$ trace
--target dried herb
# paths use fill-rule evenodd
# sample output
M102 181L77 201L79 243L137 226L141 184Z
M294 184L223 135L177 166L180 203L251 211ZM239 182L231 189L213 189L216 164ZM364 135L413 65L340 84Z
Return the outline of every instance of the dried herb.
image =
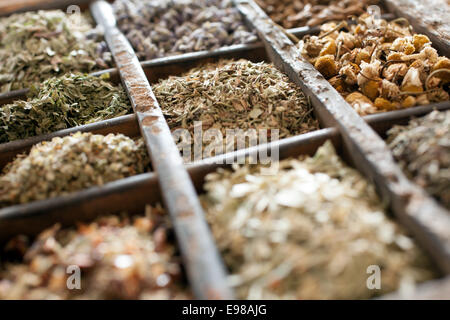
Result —
M408 176L412 178L415 182L425 189L448 209L450 208L450 111L444 111L442 112L434 111L425 117L411 120L407 126L395 126L388 131L388 144L394 156Z
M19 155L3 169L3 173L0 177L0 207L40 200L66 194L93 186L102 184L144 172L149 163L147 153L142 139L135 141L121 134L95 135L91 133L83 133L79 132L62 138L57 137L48 142L42 142L33 146L28 154Z
M197 51L217 49L221 47L237 44L255 42L257 38L254 32L250 32L243 22L241 15L233 6L230 0L121 0L115 0L114 8L119 28L125 34L137 53L139 59L145 60Z
M1 63L0 68L0 91L5 92L29 87L51 77L75 71L85 73L108 68L112 66L112 57L103 39L102 31L93 28L92 20L88 15L79 13L67 14L60 10L43 11L14 14L5 18L0 18L0 59Z
M319 36L306 36L299 44L302 53L346 99L360 115L405 108L449 100L450 61L447 57L439 56L436 50L431 46L431 42L427 36L413 32L408 22L402 18L388 22L382 19L376 19L368 14L360 16L356 25L349 25L345 22L323 24ZM349 31L340 31L343 28Z
M207 176L205 186L206 194L202 196L202 202L216 242L231 273L230 284L236 288L238 297L242 299L361 299L398 289L406 289L415 283L427 280L435 276L426 257L400 227L388 219L372 186L355 170L346 166L335 153L332 144L328 141L314 156L280 161L278 174L270 175L264 174L261 166L253 165L235 166L233 170L221 169ZM381 290L370 290L366 287L368 276L367 269L371 264L381 267Z
M183 283L180 263L174 245L169 239L171 227L168 217L160 207L153 208L148 205L145 216L108 216L99 218L90 223L81 223L75 228L63 229L57 224L41 233L29 248L27 244L27 237L17 236L6 245L6 253L19 253L23 258L23 263L7 263L0 274L0 299L184 299L192 297ZM81 268L81 290L69 290L66 283L68 278L67 269L71 264Z
M288 77L271 65L263 62L255 63L243 59L238 61L225 60L193 69L181 77L170 77L153 86L154 92L172 131L181 128L188 129L193 137L194 122L202 121L203 130L218 129L225 138L227 129L279 129L279 139L317 129L319 125L317 120L312 116L312 109L306 97L297 85L291 82Z
M61 77L48 79L39 87L34 87L30 92L30 97L26 100L18 100L11 104L0 106L0 143L6 142L52 132L59 130L95 122L123 115L133 111L128 98L122 86L114 86L106 80L108 76L99 77L77 74L67 74Z
M363 13L368 6L378 4L380 0L280 0L255 0L276 23L286 28L293 28L307 26L316 26L326 22L346 19L353 15L359 15Z

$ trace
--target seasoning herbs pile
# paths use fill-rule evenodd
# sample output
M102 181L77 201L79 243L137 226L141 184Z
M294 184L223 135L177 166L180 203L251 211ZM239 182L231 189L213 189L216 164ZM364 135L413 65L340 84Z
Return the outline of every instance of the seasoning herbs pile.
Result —
M293 28L307 26L316 26L326 22L344 20L353 15L359 15L363 13L368 6L378 4L380 0L292 0L255 0L263 8L273 21L285 28Z
M147 206L145 215L130 217L107 216L99 218L90 223L79 223L76 228L63 229L57 224L41 233L30 247L25 236L16 237L5 246L5 254L20 256L24 260L19 263L6 263L0 273L0 299L186 299L192 297L183 282L181 268L175 247L170 239L171 229L168 217L160 207ZM73 265L80 267L80 290L68 290L67 282L74 284L68 279L67 268Z
M218 129L224 138L228 130L241 129L245 131L249 129L279 129L279 139L289 136L299 134L318 129L319 125L317 120L312 116L312 109L306 97L296 85L290 81L288 77L278 70L271 64L262 62L255 63L243 59L236 61L224 60L193 69L181 77L170 77L153 86L153 90L172 131L181 128L188 129L194 142L194 125L195 121L201 121L203 130ZM221 141L214 141L220 144L226 144L225 138ZM230 146L225 146L227 151ZM205 145L201 143L204 150Z
M396 126L388 131L388 144L394 156L406 173L418 184L424 188L433 196L441 202L450 211L450 111L440 112L434 111L425 117L411 120L407 126Z
M29 87L33 84L37 84L50 77L76 71L86 73L112 67L112 57L103 39L102 33L97 29L93 29L92 19L88 15L77 13L67 14L60 10L43 11L14 14L8 17L0 18L0 67L0 91L5 92Z
M19 155L10 163L6 165L0 178L0 207L40 200L66 194L93 186L102 184L144 172L149 164L147 153L142 139L135 141L128 137L121 134L96 135L91 133L77 133L62 138L57 137L48 142L42 142L33 146L28 154Z
M125 34L135 50L139 59L145 60L197 51L217 49L224 46L253 42L257 40L255 33L249 31L243 23L241 16L230 0L116 0L114 4L115 13L120 30Z
M426 257L400 227L388 219L372 186L355 170L346 166L335 153L332 144L328 141L314 156L281 161L277 174L267 175L262 166L235 166L233 170L223 169L208 175L204 186L206 193L201 199L216 242L231 273L230 284L235 288L240 299L361 299L368 298L397 289L407 290L416 283L430 279L435 276ZM367 288L367 267L374 264L381 268L381 290L371 290Z
M438 55L427 36L420 34L415 34L406 20L402 18L388 22L382 19L377 19L365 13L357 21L357 25L349 25L345 22L323 24L319 36L306 36L299 44L302 53L345 98L359 114L363 115L449 100L450 59Z
M11 104L0 106L0 143L6 142L52 132L59 130L95 122L126 114L133 111L128 98L121 85L115 86L107 81L107 76L99 77L77 74L67 74L61 77L48 79L39 87L32 87L28 100L18 100Z

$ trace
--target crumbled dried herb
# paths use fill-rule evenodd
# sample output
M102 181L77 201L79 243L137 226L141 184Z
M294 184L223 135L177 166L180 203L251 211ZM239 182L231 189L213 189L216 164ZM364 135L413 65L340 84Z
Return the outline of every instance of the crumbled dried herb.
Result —
M410 107L449 100L450 61L447 57L439 56L436 50L431 46L431 42L427 36L414 33L408 22L402 18L388 22L382 19L377 19L367 13L359 17L356 25L349 25L345 22L324 24L318 36L306 36L299 44L302 53L345 98L359 114L363 115ZM344 28L348 31L339 31Z
M448 209L450 208L450 111L444 111L442 112L434 111L425 117L411 120L407 126L395 126L388 131L388 144L394 156L408 176L412 178L415 182L425 189Z
M316 26L325 22L348 19L351 15L359 15L363 13L368 6L378 4L380 0L255 0L276 23L286 28L293 28L307 26Z
M204 187L207 193L202 196L202 202L216 242L231 273L230 284L236 288L238 297L244 299L358 299L367 298L400 288L406 289L415 283L427 280L435 276L426 257L400 227L388 219L372 186L355 170L346 166L335 153L332 143L328 141L314 156L281 161L278 173L273 175L262 174L262 166L235 166L233 170L223 169L208 175ZM367 269L371 264L381 267L381 290L370 290L366 287L368 276Z
M128 98L121 85L115 86L106 81L107 76L99 77L77 74L67 74L61 77L48 79L39 87L33 87L27 100L18 100L11 104L0 106L0 143L6 142L52 132L59 130L86 124L115 117L126 114L133 111Z
M86 14L75 13L67 14L60 10L31 12L15 14L5 18L0 18L0 69L0 91L5 92L29 87L51 77L75 71L86 73L112 67L112 57L104 41L102 32L98 29L93 29L92 19Z
M284 74L278 70L273 65L263 62L255 63L242 59L238 61L225 60L193 69L186 74L180 77L173 76L161 81L153 87L154 92L171 129L185 128L189 130L193 141L194 122L202 121L202 129L206 130L211 128L219 130L225 138L227 129L279 129L279 139L317 129L319 125L317 120L312 116L312 108L303 92Z
M135 50L139 59L145 60L197 51L217 49L221 47L237 44L255 42L257 38L254 32L250 32L243 22L241 15L233 6L230 0L119 0L115 0L114 7L119 28L125 34Z
M78 132L72 135L61 138L57 137L48 142L42 142L33 146L28 154L19 155L10 163L6 165L0 178L0 207L40 200L66 194L93 186L102 184L144 172L149 164L147 153L142 139L135 141L128 137L121 134L95 135L91 133L84 133Z
M23 256L23 263L6 263L0 274L0 299L181 299L192 298L183 281L180 263L175 247L170 239L171 227L170 221L162 208L147 206L145 216L108 216L99 218L90 223L79 223L76 228L61 229L59 223L42 232L29 248L25 236L14 237L5 247L5 254L15 252ZM81 288L77 290L68 290L67 283L68 277L67 268L74 265L81 269Z

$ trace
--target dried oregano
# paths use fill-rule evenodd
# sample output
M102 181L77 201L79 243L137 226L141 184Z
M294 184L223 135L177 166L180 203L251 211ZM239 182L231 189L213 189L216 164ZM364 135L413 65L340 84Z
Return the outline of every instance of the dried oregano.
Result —
M142 139L135 141L128 137L121 134L96 135L91 133L78 133L61 138L57 137L48 142L42 142L33 146L29 153L20 155L5 167L0 178L0 207L50 198L93 186L102 184L144 172L147 168L149 161L145 147Z
M213 50L225 46L244 43L249 43L257 40L255 33L248 30L240 14L230 0L115 0L114 7L119 28L125 34L137 53L139 59L145 60L203 50Z
M63 229L57 224L41 233L30 247L25 236L14 237L4 248L4 256L18 255L24 260L20 263L5 263L0 274L0 299L174 299L191 298L182 277L180 263L175 246L169 237L172 229L169 219L162 208L147 206L145 215L129 217L126 215L101 217L90 223L79 223L76 228ZM72 285L76 283L67 278L75 271L67 268L74 265L81 268L80 290L70 290L67 286L68 281Z
M19 100L7 105L0 106L0 143L6 142L52 132L63 129L107 119L126 114L133 111L128 98L121 85L115 86L107 81L107 74L101 77L77 74L67 74L61 77L48 79L39 87L33 87L27 100Z
M67 14L60 10L52 11L43 11L14 14L8 17L0 18L0 81L0 91L5 92L29 87L33 84L37 84L50 77L76 71L87 73L98 70L112 67L112 57L104 41L102 32L98 29L93 29L92 19L86 14L75 13Z
M406 234L403 229L388 218L374 189L357 171L346 166L335 153L331 143L327 142L314 156L280 161L279 172L273 175L262 174L261 166L236 166L233 170L223 169L208 175L204 186L206 193L202 198L207 218L218 246L231 273L230 283L237 291L237 297L244 299L355 299L368 298L397 289L408 289L415 283L430 279L435 276L425 255ZM381 290L367 289L368 269L372 264L381 268Z
M236 61L224 60L193 69L184 75L179 77L172 76L153 86L154 93L158 100L171 130L182 128L190 130L193 142L194 122L201 121L203 130L216 129L220 131L224 138L223 143L225 143L226 129L240 129L244 130L253 129L279 129L279 139L318 129L319 125L317 120L313 118L312 109L308 100L299 87L273 65L264 62L256 63L243 59Z
M442 112L434 111L425 117L411 120L407 126L395 126L388 131L388 144L394 156L408 176L412 178L415 182L426 189L430 194L436 198L448 209L450 208L450 111L444 111Z

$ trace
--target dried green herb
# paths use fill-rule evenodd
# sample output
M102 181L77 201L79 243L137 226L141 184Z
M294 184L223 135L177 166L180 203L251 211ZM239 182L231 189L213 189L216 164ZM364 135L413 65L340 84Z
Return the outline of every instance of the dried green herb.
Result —
M105 183L141 173L145 171L149 163L147 153L142 139L135 141L121 134L95 135L91 133L84 133L78 132L72 135L61 138L57 137L48 142L42 142L33 146L28 154L19 155L3 169L3 173L0 177L0 207L40 200L66 194L96 185L101 185Z
M115 86L106 81L107 76L99 77L77 74L68 74L61 77L48 79L38 88L34 87L30 92L30 97L26 100L18 100L11 104L0 106L0 143L6 142L52 132L59 130L95 122L123 115L131 112L132 108L125 92L121 86Z
M448 210L450 207L450 111L434 111L425 117L411 120L407 126L395 126L388 131L388 144L394 156L408 176L443 204Z
M0 19L0 70L0 91L5 92L29 87L51 77L77 71L85 73L108 68L112 66L112 57L104 41L102 31L93 28L92 19L86 14L75 13L67 14L60 10L21 13Z
M263 62L255 63L243 59L238 61L225 60L193 69L186 74L180 77L173 76L161 81L152 87L172 131L181 128L188 129L193 137L194 122L201 121L203 130L218 129L225 138L227 129L279 129L279 139L318 129L319 125L317 120L312 116L312 108L303 92L284 74L278 70L271 64Z
M262 174L262 167L258 165L235 166L233 170L221 169L207 176L205 186L206 194L202 196L202 202L216 242L231 273L230 284L236 288L239 299L361 299L398 289L408 289L414 283L432 279L435 275L426 257L400 227L388 219L373 187L355 170L346 166L336 154L329 140L313 157L303 157L281 161L278 173L273 175ZM366 286L368 277L367 268L372 265L381 267L381 290L369 290Z
M135 50L139 59L145 60L204 50L214 50L224 46L253 42L257 40L257 35L246 27L240 14L230 0L117 0L113 3L119 29L125 34Z
M25 236L14 237L5 247L5 254L19 253L24 261L20 263L7 263L0 273L0 299L7 299L184 299L192 297L183 283L179 259L176 255L176 249L169 237L172 228L169 219L162 208L147 206L145 216L108 216L99 218L90 223L81 223L75 228L61 229L59 223L42 232L30 247ZM68 277L67 268L73 264L81 268L81 288L77 290L69 290L66 285Z

